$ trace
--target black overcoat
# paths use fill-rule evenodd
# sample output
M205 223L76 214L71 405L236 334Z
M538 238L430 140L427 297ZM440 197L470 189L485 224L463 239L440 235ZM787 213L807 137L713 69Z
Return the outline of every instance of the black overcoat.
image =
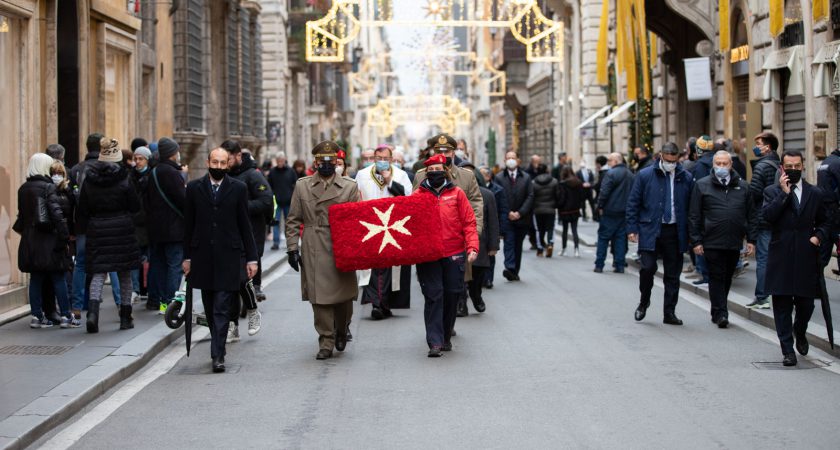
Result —
M817 236L821 243L826 243L830 235L830 224L828 220L828 209L825 201L826 197L822 190L802 181L802 197L799 210L795 210L792 200L793 192L786 195L779 185L773 185L765 188L762 215L772 231L772 235L769 247L765 292L772 295L792 295L813 298L819 297L819 274L822 269L818 264L820 249L809 241L812 236Z
M245 267L247 262L257 262L257 251L248 216L248 190L246 184L229 176L225 176L217 194L213 194L209 176L206 175L200 179L191 181L186 188L185 219L184 259L192 260L188 280L191 288L218 291L239 291L240 283L248 279Z

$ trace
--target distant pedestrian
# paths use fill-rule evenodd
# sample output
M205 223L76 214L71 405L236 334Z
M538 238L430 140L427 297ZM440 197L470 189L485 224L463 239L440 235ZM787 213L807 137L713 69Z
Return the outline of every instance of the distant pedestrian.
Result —
M533 209L534 193L530 177L519 167L520 161L516 152L511 151L506 153L505 160L506 169L496 175L495 182L504 190L509 210L507 228L504 234L504 242L505 268L502 275L509 281L519 281L521 264L523 241L527 235L531 222L531 216Z
M509 208L507 202L507 197L504 190L495 180L492 169L483 166L480 171L484 178L486 187L493 192L495 200L499 226L499 232L500 238L503 238L508 228L508 218ZM496 254L491 254L489 257L490 264L488 268L485 272L484 287L491 290L493 287L496 258Z
M713 158L715 151L715 145L709 136L703 134L695 141L695 148L697 157L692 169L695 182L709 177L713 172ZM700 278L691 283L696 286L709 283L710 274L703 254L694 252L694 257L695 269Z
M764 132L754 137L755 145L752 151L758 159L751 161L752 167L752 176L749 187L750 192L757 210L761 208L764 201L764 192L767 187L775 185L779 179L780 167L780 161L778 153L779 141L775 135L769 132ZM756 241L756 276L755 299L746 307L757 309L770 309L769 295L764 286L766 282L766 270L768 262L769 246L772 234L769 226L762 213L759 217L759 231Z
M410 166L406 166L405 155L401 150L393 150L393 165L396 167L405 171L410 181L413 183L415 173Z
M598 204L602 183L605 176L609 169L608 161L606 156L601 155L596 158L596 174L597 176L596 181L593 187L594 195L593 217L595 221L600 221L600 212L598 209Z
M584 190L582 182L577 178L571 166L566 166L561 173L560 192L560 201L558 205L558 212L559 220L562 225L562 245L561 256L565 256L568 239L568 232L571 227L574 247L574 257L580 258L579 246L578 223L581 213L581 209L584 203Z
M563 151L557 153L557 158L558 158L557 162L552 170L552 176L560 182L561 173L563 168L569 164L567 153Z
M530 162L528 166L523 170L531 177L532 181L537 175L537 171L539 167L542 163L540 155L532 155L530 158Z
M582 182L583 190L583 195L581 207L581 216L585 221L587 220L586 207L588 203L592 212L592 217L597 220L597 209L595 201L594 188L596 181L595 173L587 167L586 162L582 161L580 163L580 169L575 174L578 179Z
M636 168L635 172L638 173L644 169L650 166L655 164L655 160L646 146L642 146L634 148L633 156L636 163Z
M806 182L802 177L805 161L801 152L793 150L783 152L782 161L783 171L777 184L767 187L764 192L765 197L762 213L772 235L769 246L769 254L764 292L773 296L772 303L775 326L780 343L785 366L795 366L798 362L793 347L802 355L807 355L809 348L807 337L807 326L814 309L814 299L821 295L819 284L820 273L823 269L820 256L820 245L828 239L831 233L829 198L819 189Z
M472 278L468 283L469 296L476 311L481 313L487 310L482 291L486 280L486 274L491 266L491 258L498 252L500 239L499 217L494 192L487 188L479 187L482 195L484 211L482 232L479 236L479 243L478 256L472 264Z
M825 266L830 262L833 248L837 245L840 232L840 148L833 151L820 165L817 173L818 187L823 190L828 198L832 213L832 232L828 242L824 242L822 246L822 262Z
M600 218L598 232L597 251L594 272L601 273L605 264L608 247L614 249L613 260L613 265L615 273L623 273L626 266L625 258L627 250L627 230L626 215L627 201L633 186L634 175L628 168L621 153L613 153L608 156L607 165L609 169L603 176L598 197L598 207Z
M727 302L732 280L740 255L744 239L748 241L747 254L752 254L757 232L757 214L748 189L748 185L733 168L731 155L725 150L720 150L713 157L713 174L695 182L691 198L689 215L690 239L694 253L705 258L709 275L709 294L711 305L711 320L721 328L725 328L729 325Z
M544 164L540 164L535 171L536 177L533 181L533 205L535 220L537 228L537 256L541 258L544 254L547 258L552 258L554 247L554 232L556 213L561 198L560 183L548 173L548 167Z
M689 199L693 186L693 176L682 169L679 163L679 148L674 144L669 142L662 146L658 163L640 171L634 181L626 209L628 238L632 242L637 242L641 260L640 281L641 299L634 316L638 322L644 319L649 306L654 277L658 269L657 259L660 255L663 259L665 292L664 297L664 323L674 325L683 325L675 313L679 292L679 279L682 268L682 254L688 250L688 216Z
M267 178L273 192L276 205L275 208L275 219L272 231L273 244L271 250L279 250L281 241L285 239L283 231L285 221L288 216L291 199L298 176L294 169L287 164L286 152L279 152L275 158L275 166L271 169Z
M86 236L84 231L86 227L86 218L78 215L78 200L80 191L84 184L87 174L87 167L98 159L100 151L100 142L103 136L98 133L91 133L86 140L86 154L85 159L74 166L68 172L71 186L75 199L76 206L73 219L75 239L75 255L72 288L70 297L73 311L79 312L87 307L89 300L89 293L90 277L85 271L85 258Z
M130 173L130 177L133 187L137 193L141 203L141 209L134 215L135 233L140 248L142 267L132 272L133 290L142 301L148 301L148 284L149 248L147 200L148 196L151 152L146 146L140 146L135 149L133 156L134 166Z
M294 171L298 178L298 179L307 176L306 171L306 164L304 160L299 159L294 162L292 167Z
M57 198L70 235L70 244L69 249L70 253L66 255L68 270L65 274L68 279L68 296L72 289L72 255L76 253L73 248L73 219L75 203L75 198L72 191L66 169L63 162L63 147L57 144L49 145L45 153L62 157L57 159L53 157L54 161L50 167L50 177L55 185ZM47 278L42 284L42 310L46 318L55 324L60 324L62 319L57 306L52 280ZM60 147L61 153L57 152L56 147Z

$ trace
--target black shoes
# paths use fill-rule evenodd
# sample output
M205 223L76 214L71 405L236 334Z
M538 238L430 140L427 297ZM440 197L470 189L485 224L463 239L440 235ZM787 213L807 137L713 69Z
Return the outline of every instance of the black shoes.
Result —
M625 270L624 268L614 268L613 272L615 273L622 274L626 271Z
M224 357L219 357L217 358L213 358L212 363L212 369L213 373L222 373L226 371Z
M133 329L134 327L133 319L132 314L132 305L121 305L119 310L120 316L120 330Z
M147 299L145 308L148 310L155 311L159 311L160 309L160 302L151 299Z
M702 279L692 282L693 285L698 286L709 283L709 279L705 278L702 278Z
M482 298L477 300L473 300L473 304L474 308L477 312L481 313L485 312L486 308L486 305Z
M266 297L265 293L261 290L261 286L259 286L255 285L254 287L256 299L259 302L265 301Z
M382 320L385 316L382 309L381 308L377 306L373 306L372 308L371 315L372 319L377 320Z
M332 351L330 350L325 349L321 349L316 356L316 360L325 360L332 357Z
M271 250L277 250L279 249L279 245L278 244L274 244L271 246Z
M645 318L646 314L646 311L650 304L648 303L641 303L640 301L640 303L635 312L635 313L634 317L636 321L641 321Z
M809 350L809 343L805 334L799 335L794 332L795 344L796 350L803 356L807 355Z
M485 281L483 287L486 289L493 289L493 283L490 281Z
M93 300L89 302L87 315L86 318L86 328L88 333L98 333L99 330L98 325L99 318L100 302Z
M718 328L723 329L728 328L729 322L727 316L723 316L719 318L717 322Z
M463 300L458 302L456 312L456 317L465 317L469 315L468 309L465 301Z
M442 355L441 348L439 347L432 347L429 351L427 357L432 358L441 357Z
M347 342L347 338L346 333L338 333L336 334L335 345L336 350L342 352L345 350Z
M346 333L346 338L347 342L351 342L353 341L353 337L351 331L350 333L349 327Z
M441 349L443 351L449 352L452 351L452 346L451 342L446 342Z
M601 267L595 267L593 271L595 273L603 273L603 268Z
M789 353L791 354L785 354L783 358L783 363L782 361L783 366L788 367L796 366L797 364L797 359L794 353Z
M671 325L683 325L683 321L678 318L674 313L668 313L664 315L663 323Z
M503 272L503 276L509 281L520 281L520 277L518 275L507 269L506 268Z

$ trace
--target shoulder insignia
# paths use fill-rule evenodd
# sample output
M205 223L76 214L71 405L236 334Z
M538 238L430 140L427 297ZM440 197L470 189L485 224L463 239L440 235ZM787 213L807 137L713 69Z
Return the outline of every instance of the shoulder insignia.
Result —
M259 191L264 191L268 188L264 185L260 185L258 188Z

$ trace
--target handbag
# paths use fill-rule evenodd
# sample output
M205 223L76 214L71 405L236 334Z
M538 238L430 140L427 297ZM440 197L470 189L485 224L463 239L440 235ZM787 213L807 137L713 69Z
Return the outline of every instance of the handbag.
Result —
M49 212L48 201L47 199L50 193L50 186L46 186L43 193L36 198L36 216L34 222L34 227L41 231L52 231L54 227Z

